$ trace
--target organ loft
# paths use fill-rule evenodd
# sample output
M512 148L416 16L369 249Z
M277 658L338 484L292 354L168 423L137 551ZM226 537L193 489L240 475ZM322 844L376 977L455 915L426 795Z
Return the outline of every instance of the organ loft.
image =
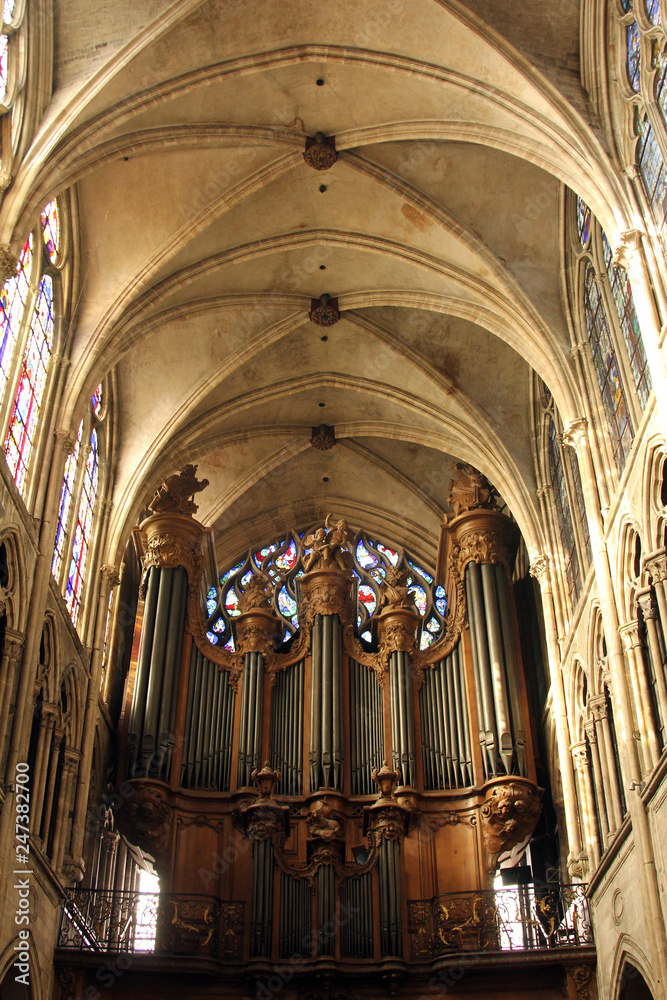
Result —
M420 641L426 627L416 602L429 574L381 543L365 544L342 517L298 535L295 573L297 629L286 635L277 597L286 585L270 545L234 569L237 583L231 641L218 645L203 607L206 533L196 518L195 496L206 487L191 464L157 491L136 534L142 565L140 598L121 716L113 823L107 833L102 880L88 899L73 891L66 904L62 945L75 944L84 933L77 908L84 904L101 939L116 939L131 918L132 896L112 892L126 878L128 850L152 861L161 880L155 913L155 951L189 957L181 973L167 969L151 986L163 995L208 995L221 987L241 991L249 980L261 991L277 981L314 991L382 985L393 995L409 982L407 995L420 995L433 969L444 979L453 957L515 984L512 969L502 963L517 948L546 949L552 988L577 998L581 978L592 979L594 952L587 900L581 888L546 879L558 857L545 820L536 839L544 792L511 578L519 540L517 525L499 508L497 493L473 467L458 463L450 497L452 516L443 523L434 588L447 596L442 633L430 643ZM359 577L353 553L372 569L371 617L358 628ZM498 869L515 889L494 889ZM537 883L521 882L532 866Z
M667 0L2 0L0 27L0 1000L667 1000Z

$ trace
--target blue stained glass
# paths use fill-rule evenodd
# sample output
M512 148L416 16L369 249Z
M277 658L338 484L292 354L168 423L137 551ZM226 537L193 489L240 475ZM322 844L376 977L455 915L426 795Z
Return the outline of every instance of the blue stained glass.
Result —
M235 644L233 636L223 645L225 649L231 652L235 652Z
M425 589L418 584L412 584L409 588L409 592L413 594L416 605L420 615L424 616L427 609L427 599Z
M243 576L240 581L242 586L245 587L248 583L253 577L254 574L251 568Z
M356 555L357 561L362 568L366 569L370 569L378 565L378 557L369 551L362 540L359 540L356 549Z
M372 633L368 630L365 631L361 633L361 638L367 641L368 642L372 642Z
M577 197L577 226L580 242L583 249L587 246L590 236L592 220L592 214L590 209L586 204L581 197Z
M245 560L243 560L225 572L220 578L221 585L222 584L226 583L229 578L239 572L243 567L245 563Z
M426 623L426 628L431 632L436 634L440 631L441 627L440 623L436 618L432 618Z
M220 617L215 622L212 627L214 632L219 633L224 632L225 626L224 618Z
M41 214L41 220L44 243L50 262L55 264L60 246L60 219L57 201L53 200L47 204Z
M636 21L626 27L627 53L627 70L628 80L633 90L638 93L640 92L640 34Z
M212 598L208 597L206 602L207 606L207 613L209 617L214 613L217 607L217 598Z
M99 417L102 411L103 399L103 389L102 384L97 386L91 398L91 402L95 415Z
M214 645L218 643L218 636L217 636L213 633L209 631L206 634L208 639L210 643L214 644Z
M285 617L290 618L296 614L297 608L296 601L289 595L285 586L280 589L278 596L278 605L280 613Z
M652 382L642 339L628 275L623 269L614 267L611 246L603 233L603 248L605 264L612 291L637 392L642 408L645 407L652 388Z
M426 571L416 564L409 560L407 560L410 567L414 570L425 579L426 579L429 584L433 584L433 577Z
M645 0L647 14L652 23L656 25L661 23L661 18L659 0Z
M52 574L57 580L61 566L65 544L65 535L68 524L70 507L73 493L83 429L83 420L79 427L76 444L74 450L67 458L61 491L61 495L55 544L52 562Z
M434 642L435 638L431 633L425 630L422 630L420 641L420 649L424 650L430 646Z

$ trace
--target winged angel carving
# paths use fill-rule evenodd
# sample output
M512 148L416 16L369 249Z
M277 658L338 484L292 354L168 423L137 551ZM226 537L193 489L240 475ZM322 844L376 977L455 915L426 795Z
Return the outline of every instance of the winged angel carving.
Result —
M305 547L313 550L304 558L304 569L306 573L316 569L328 570L332 569L347 573L353 568L353 558L348 550L353 541L353 535L346 520L341 518L332 526L331 521L331 515L327 514L324 528L319 528L312 534L307 536L304 540Z

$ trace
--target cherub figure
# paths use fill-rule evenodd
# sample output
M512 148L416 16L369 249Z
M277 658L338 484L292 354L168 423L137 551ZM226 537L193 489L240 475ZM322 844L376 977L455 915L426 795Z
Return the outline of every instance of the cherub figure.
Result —
M316 568L321 569L337 569L343 572L347 572L352 568L353 562L352 557L347 549L353 538L346 520L340 519L333 527L331 523L331 514L326 517L324 528L318 528L315 532L304 539L304 546L313 550L304 558L304 571L307 573Z
M379 606L393 609L400 608L415 610L414 594L409 591L407 583L408 571L399 569L395 567L390 567L380 587L380 595Z

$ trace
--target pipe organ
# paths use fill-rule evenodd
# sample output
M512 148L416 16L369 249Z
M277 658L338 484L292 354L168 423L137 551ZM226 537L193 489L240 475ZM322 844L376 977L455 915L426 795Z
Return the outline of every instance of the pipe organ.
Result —
M487 889L500 857L530 836L539 815L539 799L509 570L516 541L516 526L494 507L491 491L464 478L452 495L456 515L444 524L438 573L451 599L445 634L439 641L420 649L420 618L401 572L388 573L380 586L372 643L361 643L356 627L356 593L349 554L352 537L344 521L321 529L311 538L306 573L299 579L298 631L284 648L271 598L272 583L264 573L249 574L235 620L235 649L220 648L209 641L201 605L204 530L194 518L192 495L201 487L191 466L157 493L150 517L137 529L146 576L124 712L119 780L132 790L115 818L125 836L155 858L163 891L240 902L244 925L243 959L255 968L297 955L309 960L387 959L400 964L412 957L420 931L413 901L461 890Z

